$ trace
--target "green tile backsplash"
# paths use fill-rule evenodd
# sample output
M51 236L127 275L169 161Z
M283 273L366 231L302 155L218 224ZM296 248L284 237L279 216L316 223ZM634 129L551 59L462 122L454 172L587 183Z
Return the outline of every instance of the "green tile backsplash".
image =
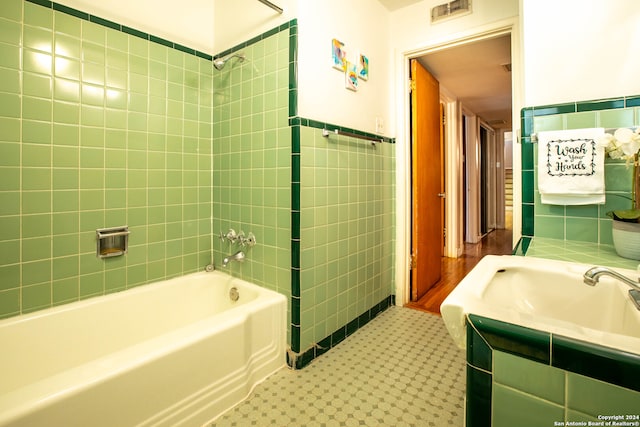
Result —
M0 222L0 317L7 317L199 270L208 263L210 254L213 75L210 58L194 50L178 48L172 43L159 44L143 33L132 35L120 26L54 3L7 0L0 5ZM95 228L128 224L132 231L128 256L100 261L95 256Z
M601 205L575 206L543 205L540 201L540 195L537 189L537 144L531 144L531 134L543 131L576 129L594 127L603 127L607 129L616 129L620 127L634 127L640 125L640 113L637 104L638 97L620 98L580 102L539 107L525 108L521 113L523 126L522 169L523 235L574 241L611 245L611 221L605 214L610 210L630 207L632 169L623 162L605 158L605 167L606 204Z

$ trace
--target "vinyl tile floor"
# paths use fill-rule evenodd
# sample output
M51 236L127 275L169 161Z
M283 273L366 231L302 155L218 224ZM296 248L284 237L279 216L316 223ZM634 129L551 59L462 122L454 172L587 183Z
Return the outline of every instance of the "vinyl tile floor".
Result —
M301 370L281 369L256 386L248 398L215 420L212 426L408 426L464 426L465 352L456 347L447 332L440 316L406 308L392 306L345 340Z

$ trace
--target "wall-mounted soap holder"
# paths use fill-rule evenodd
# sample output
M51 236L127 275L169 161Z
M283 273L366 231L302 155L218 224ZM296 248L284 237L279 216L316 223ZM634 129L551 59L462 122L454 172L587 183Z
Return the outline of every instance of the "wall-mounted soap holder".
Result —
M98 229L96 230L97 252L96 254L98 258L105 258L118 256L126 254L128 250L128 239L130 231L129 231L128 226L120 226L122 227L117 227Z

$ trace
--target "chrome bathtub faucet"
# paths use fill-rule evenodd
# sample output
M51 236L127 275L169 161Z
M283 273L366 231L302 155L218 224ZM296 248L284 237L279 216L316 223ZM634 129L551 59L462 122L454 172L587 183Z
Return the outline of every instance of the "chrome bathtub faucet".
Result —
M612 277L626 284L632 288L629 291L629 296L632 301L638 310L640 310L640 279L636 281L605 267L592 267L584 273L583 277L584 283L591 286L595 286L599 281L600 277L604 275Z
M239 262L243 262L245 259L245 253L241 250L234 254L226 257L223 260L223 267L227 267L230 262L234 261Z

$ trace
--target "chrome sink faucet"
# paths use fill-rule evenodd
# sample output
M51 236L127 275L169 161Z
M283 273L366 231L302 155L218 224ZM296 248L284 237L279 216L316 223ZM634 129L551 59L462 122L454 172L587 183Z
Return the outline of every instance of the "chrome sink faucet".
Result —
M595 286L598 282L601 276L606 275L614 278L626 284L632 288L629 291L629 296L632 301L638 310L640 310L640 279L636 281L605 267L592 267L584 273L583 277L584 283L591 286Z
M584 283L591 286L595 286L598 282L601 276L606 275L614 278L619 280L633 288L640 291L640 281L635 281L617 272L605 267L592 267L584 273L583 277L584 279Z
M245 253L241 250L233 254L228 256L223 259L223 267L227 267L230 262L234 261L239 262L243 262L245 259Z

